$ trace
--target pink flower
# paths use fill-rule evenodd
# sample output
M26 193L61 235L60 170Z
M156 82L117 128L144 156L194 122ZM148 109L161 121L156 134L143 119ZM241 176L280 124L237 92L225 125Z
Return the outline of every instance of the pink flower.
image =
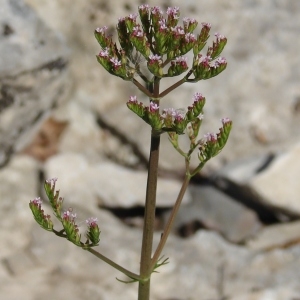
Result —
M63 213L63 219L67 221L72 222L74 223L77 215L75 214L77 213L72 213L72 209L70 207L68 210Z
M156 54L155 55L151 54L149 56L149 63L152 64L156 62L162 63L160 62L162 62L161 60L161 56L160 56Z
M189 43L190 42L195 42L196 40L195 35L191 33L187 33L186 35L185 33L185 41Z
M137 96L130 96L129 102L137 103Z
M219 41L225 38L225 36L218 33L215 33L215 36L217 40L217 42L221 42Z
M160 30L163 31L167 29L166 22L166 21L167 20L163 19L158 22L160 26Z
M152 9L151 13L154 15L162 15L163 13L163 12L159 6L154 6Z
M116 68L117 68L121 66L121 61L120 61L116 58L112 57L114 58L111 58L110 60L112 63L115 69Z
M223 125L223 126L229 123L231 123L231 120L229 118L225 117L221 119L221 121Z
M197 92L193 95L193 100L195 101L199 101L204 99L203 95L201 93Z
M176 36L184 35L185 33L182 27L178 26L172 28L171 29Z
M205 138L207 142L216 142L217 140L217 135L214 133L208 133L204 135L204 139Z
M98 222L98 219L94 217L91 217L87 219L86 222L87 223L89 227L96 227Z
M151 102L150 105L149 110L150 108L150 112L155 112L159 110L159 105L157 103Z
M39 198L41 197L36 197L35 199L30 202L32 203L36 206L41 206L42 202L43 201Z
M102 57L108 57L109 55L109 50L106 46L106 48L100 51L99 56Z
M96 28L96 32L103 34L105 34L105 33L108 28L107 26L102 26L104 27L98 28L100 27Z
M144 4L139 6L138 5L138 9L145 11L145 10L148 11L149 9L149 5L148 4Z
M138 37L143 37L143 35L144 35L142 30L141 30L139 26L135 26L134 28L133 26L133 33L132 31L133 36Z
M193 24L197 22L194 18L184 17L183 20L184 25L187 27L190 25L188 24Z
M50 184L52 184L50 183L55 184L58 178L50 178L52 179L48 179L47 178L46 183Z
M183 110L179 109L169 108L163 110L162 116L164 119L169 118L171 117L174 122L175 119L179 121L183 119L184 118L184 114Z
M211 23L203 22L201 24L202 26L207 28L208 29L212 28L211 27Z
M136 21L137 15L136 13L132 14L131 14L127 17L130 19L134 21Z
M173 19L177 19L179 18L178 14L179 10L179 7L168 7L167 12L166 10L167 15L171 17Z
M198 64L201 64L206 67L210 67L211 57L212 56L208 56L200 54L198 56Z
M175 65L180 65L185 68L187 68L187 62L188 58L184 56L178 56L180 57L176 57L176 59L171 62L177 64Z

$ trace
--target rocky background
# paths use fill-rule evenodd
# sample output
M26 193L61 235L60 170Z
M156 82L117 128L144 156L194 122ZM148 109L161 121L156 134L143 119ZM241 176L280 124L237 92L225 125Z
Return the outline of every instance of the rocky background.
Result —
M95 55L100 51L92 32L97 27L107 25L112 33L118 18L137 11L137 6L143 2L134 0L106 1L101 0L79 1L1 0L0 20L0 291L5 300L68 299L80 300L136 299L137 284L123 285L114 278L125 279L121 274L82 250L40 229L33 219L28 206L28 201L39 195L43 196L42 183L45 178L58 177L58 184L66 204L74 209L82 222L90 215L98 217L102 233L99 251L133 271L138 271L146 171L149 142L149 128L134 116L125 106L130 95L136 94L141 101L143 96L130 84L108 74L96 61ZM229 1L148 1L165 9L169 6L181 6L181 15L212 23L212 32L220 32L229 39L224 54L229 63L227 70L216 78L195 84L186 84L170 94L162 105L182 108L190 104L195 91L203 92L207 99L203 132L219 130L219 118L226 116L233 119L234 127L229 141L223 152L206 167L190 186L172 234L164 251L165 256L170 258L170 262L152 277L152 300L300 300L300 90L299 86L300 70L299 50L300 46L300 2L292 0L280 1L269 0ZM162 145L158 199L156 243L159 237L180 186L180 182L184 173L184 163L164 138Z

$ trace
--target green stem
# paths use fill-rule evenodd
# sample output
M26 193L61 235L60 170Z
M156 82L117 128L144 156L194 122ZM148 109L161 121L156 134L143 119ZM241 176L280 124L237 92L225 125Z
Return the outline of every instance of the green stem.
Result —
M180 191L178 195L177 199L173 208L170 216L168 220L165 228L163 233L162 234L160 241L154 254L151 263L151 267L152 271L153 271L159 258L164 247L168 237L170 233L175 219L178 212L184 195L188 186L191 176L187 174L184 180Z
M155 219L156 201L157 180L158 174L159 149L160 143L160 136L152 132L151 135L151 141L149 162L148 175L146 195L144 219L143 236L142 243L141 254L140 277L143 279L139 281L138 300L150 300L150 287L151 265L151 260L153 240L154 226ZM155 98L159 94L159 79L154 77L153 90L153 94Z
M91 253L108 264L121 272L129 277L138 281L142 279L141 278L139 275L132 272L124 268L118 264L108 258L102 254L98 252L92 248L84 248L84 244L82 242L82 249L87 251ZM66 234L64 234L64 230L59 231L52 229L53 233L58 236L64 238L68 239L67 238Z
M124 268L118 264L114 262L105 256L98 252L92 248L87 248L89 249L84 249L91 253L111 266L118 270L129 277L138 281L141 280L141 277L138 275Z

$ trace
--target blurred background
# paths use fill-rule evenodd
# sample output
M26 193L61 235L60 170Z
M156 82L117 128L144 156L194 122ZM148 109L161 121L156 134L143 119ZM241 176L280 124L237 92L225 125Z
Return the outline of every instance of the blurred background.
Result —
M65 200L66 208L71 207L77 213L83 234L86 217L97 216L102 233L98 251L134 272L138 272L142 230L144 199L150 138L150 128L127 109L126 103L132 94L147 104L147 99L131 84L109 74L95 60L100 48L94 37L94 29L106 25L110 33L116 38L115 26L119 18L137 12L137 7L145 2L130 0L111 1L29 0L1 0L0 21L0 290L7 300L64 299L137 299L137 283L125 285L114 279L125 279L123 275L91 255L43 230L36 224L28 207L29 201L40 195L44 200L43 183L46 178L58 177L57 186ZM165 12L168 7L180 7L180 18L187 17L212 24L208 46L212 44L215 31L225 35L229 41L222 54L228 61L227 70L210 80L184 84L163 99L161 107L185 108L191 104L194 92L201 92L207 100L201 134L219 131L221 117L228 117L233 120L233 129L229 141L220 155L207 164L190 185L164 253L171 261L153 276L151 300L226 300L300 300L299 270L300 266L300 84L300 37L300 1L255 0L167 1L147 1L150 6L159 5ZM185 172L183 160L163 136L161 152L155 242L157 243L178 192ZM175 82L169 79L162 83L161 91ZM51 212L45 200L45 211Z

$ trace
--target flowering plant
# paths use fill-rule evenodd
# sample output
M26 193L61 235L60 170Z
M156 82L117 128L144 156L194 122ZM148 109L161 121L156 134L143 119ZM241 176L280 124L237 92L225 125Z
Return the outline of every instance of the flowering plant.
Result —
M212 45L207 48L206 54L201 53L208 39L211 26L209 23L201 23L201 29L197 36L193 33L199 23L193 18L182 18L182 25L179 25L179 7L168 8L165 15L158 6L140 5L138 9L138 14L131 14L124 18L120 18L117 25L117 30L120 48L113 42L112 37L107 34L107 27L97 28L94 33L101 49L96 58L103 68L111 74L132 83L150 99L148 105L138 101L136 96L130 96L126 106L151 127L151 139L146 197L143 235L141 255L140 274L133 273L114 262L93 248L100 242L100 231L96 218L92 217L87 220L86 242L82 242L76 223L76 214L70 209L62 212L63 200L55 189L56 179L46 180L44 187L56 218L61 222L63 229L59 231L54 230L50 216L45 214L42 208L40 198L33 199L29 205L36 221L42 228L68 240L77 246L92 253L129 277L131 282L139 282L138 300L147 300L150 296L150 279L152 274L158 267L167 263L168 259L162 260L161 254L168 237L185 192L191 178L200 171L210 159L220 153L227 141L232 125L231 119L221 118L222 125L217 133L208 133L198 140L198 136L203 119L203 109L206 99L201 93L195 93L193 97L193 103L188 106L185 113L174 108L170 108L160 111L160 103L164 97L184 83L193 83L211 78L221 73L227 66L226 58L220 56L227 42L227 38L217 32ZM160 137L164 133L168 134L171 143L179 154L184 158L186 170L184 180L180 191L160 240L152 256L154 224L155 217ZM165 90L160 92L160 81L167 77L175 77L180 75L184 76ZM190 142L190 149L186 152L179 146L178 135L187 134ZM191 168L190 164L191 156L196 152L199 162L195 168ZM141 69L140 64L141 59L145 60L147 67L146 71ZM188 66L188 51L192 54L192 63ZM140 23L136 20L139 14Z

